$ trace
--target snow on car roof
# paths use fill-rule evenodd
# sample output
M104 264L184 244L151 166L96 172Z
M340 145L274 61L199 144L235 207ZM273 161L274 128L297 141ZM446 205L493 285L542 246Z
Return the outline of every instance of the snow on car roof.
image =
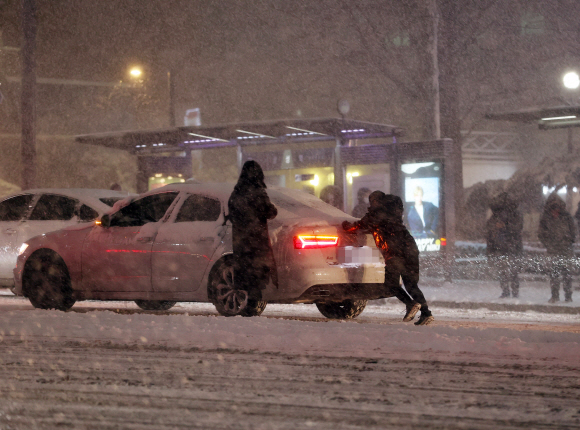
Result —
M278 209L278 219L325 219L325 220L338 218L343 219L353 220L354 218L348 214L328 204L311 194L298 190L274 186L267 187L267 192L272 202ZM142 195L154 194L160 191L184 191L190 193L194 193L205 194L219 198L227 204L228 199L232 192L235 184L231 183L174 183L145 193Z
M38 188L26 190L6 196L1 200L5 200L15 196L29 194L55 194L70 197L76 199L85 204L102 213L107 212L111 207L100 199L107 198L114 198L123 199L131 195L136 195L125 191L118 191L103 189L73 188Z

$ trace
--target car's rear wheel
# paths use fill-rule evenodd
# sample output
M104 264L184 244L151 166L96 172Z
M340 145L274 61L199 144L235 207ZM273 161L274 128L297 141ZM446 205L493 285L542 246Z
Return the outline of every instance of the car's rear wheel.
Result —
M66 265L60 256L55 252L48 250L39 250L28 259L25 267L23 277L23 293L30 301L35 308L44 309L54 309L65 311L69 309L74 305L75 301L72 296L72 290L70 276Z
M326 317L332 319L351 319L355 318L361 314L365 308L368 300L345 300L341 302L316 303L318 310Z
M268 302L261 300L261 291L257 288L246 289L240 288L236 288L234 284L234 267L232 258L226 258L220 262L214 271L209 283L208 290L208 296L220 314L224 316L235 316L239 315L248 317L261 315L265 309Z
M167 301L145 300L135 300L135 302L141 309L146 310L168 310L173 307L177 303L174 301Z

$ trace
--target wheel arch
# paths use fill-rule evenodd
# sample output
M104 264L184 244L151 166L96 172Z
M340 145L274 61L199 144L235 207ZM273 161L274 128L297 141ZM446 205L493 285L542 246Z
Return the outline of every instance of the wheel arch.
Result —
M52 249L48 248L40 248L36 250L27 258L23 268L22 277L22 292L23 296L29 298L29 283L28 283L30 275L33 269L33 265L40 259L49 259L62 265L65 269L70 280L71 278L70 271L64 260L60 254Z
M207 295L208 300L211 302L213 298L211 295L211 283L218 271L220 267L224 262L229 261L233 261L234 256L232 252L228 252L230 253L225 253L220 256L212 266L208 273L205 284L206 286L205 291Z

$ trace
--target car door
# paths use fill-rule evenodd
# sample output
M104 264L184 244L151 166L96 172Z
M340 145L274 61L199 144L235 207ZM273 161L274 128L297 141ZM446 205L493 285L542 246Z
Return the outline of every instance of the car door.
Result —
M121 292L144 292L151 291L151 249L159 226L159 222L165 215L178 193L174 192L163 192L141 198L131 203L109 216L110 222L109 227L96 225L88 235L83 244L82 251L82 284L84 289L92 291Z
M15 266L19 248L24 241L21 237L20 229L27 213L33 201L34 194L24 194L12 197L0 202L0 278L5 279L13 279L13 270Z
M214 197L192 194L185 198L180 206L168 220L160 226L153 246L152 261L152 279L154 291L163 292L193 291L198 289L215 251L225 233L224 218L221 201Z
M35 236L57 230L77 223L78 219L75 215L75 209L79 203L76 199L70 197L54 194L41 194L29 215L23 222L20 231L22 242L23 242Z

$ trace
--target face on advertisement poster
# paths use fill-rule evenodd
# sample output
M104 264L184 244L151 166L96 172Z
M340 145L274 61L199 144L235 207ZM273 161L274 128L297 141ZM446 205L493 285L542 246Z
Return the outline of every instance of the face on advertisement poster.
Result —
M433 162L403 164L401 169L404 177L405 223L416 241L420 251L436 251L440 249L440 225L439 210L441 203L440 185L441 181L441 164Z

